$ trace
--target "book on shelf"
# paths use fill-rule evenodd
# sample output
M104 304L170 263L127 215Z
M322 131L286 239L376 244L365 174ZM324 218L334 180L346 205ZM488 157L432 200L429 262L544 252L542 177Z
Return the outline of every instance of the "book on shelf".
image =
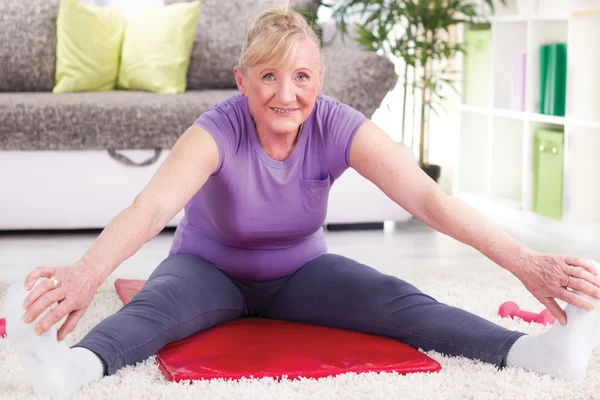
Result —
M566 88L567 60L567 47L566 43L551 43L540 46L540 114L559 116L565 116Z

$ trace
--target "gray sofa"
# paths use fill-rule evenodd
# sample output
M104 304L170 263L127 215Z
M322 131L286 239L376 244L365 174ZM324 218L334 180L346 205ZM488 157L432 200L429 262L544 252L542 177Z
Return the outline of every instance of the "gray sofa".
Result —
M55 68L56 28L59 0L1 0L0 5L0 118L0 150L26 151L74 150L169 149L196 118L210 106L236 91L232 69L237 61L246 32L253 18L263 10L282 5L282 0L202 0L199 19L187 77L187 91L179 95L167 95L130 91L90 92L53 94ZM393 64L388 60L375 54L350 46L333 45L325 48L326 76L323 92L355 108L370 117L396 82ZM293 0L292 5L306 8L316 6L311 0Z
M60 0L0 0L0 230L40 230L103 229L118 213L131 204L167 157L178 138L207 108L236 91L233 68L237 61L245 35L253 18L264 10L282 5L283 0L201 0L200 14L187 77L187 92L177 95L165 95L146 92L123 91L53 94L55 69L56 23ZM325 48L326 75L323 92L348 104L370 117L396 81L393 65L389 60L341 42L339 38ZM331 187L326 224L338 224L405 220L412 217L393 202L374 185L351 169ZM292 0L294 6L314 7L313 0ZM167 226L175 227L184 214L182 210ZM329 25L325 35L327 44L333 35Z

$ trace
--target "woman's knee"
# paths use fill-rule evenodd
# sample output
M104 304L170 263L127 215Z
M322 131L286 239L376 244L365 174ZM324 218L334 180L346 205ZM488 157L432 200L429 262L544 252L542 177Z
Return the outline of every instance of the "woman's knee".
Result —
M425 302L436 301L433 297L425 293L412 284L406 281L394 276L382 274L375 280L374 284L382 294L385 294L394 296L411 297L415 299L420 299Z
M434 298L424 293L413 285L397 277L382 272L374 268L340 255L332 254L325 254L318 257L309 263L298 272L302 282L328 287L345 299L349 298L360 299L361 304L377 308L384 304L390 304L399 302L404 303L408 302L413 304L437 302Z
M364 298L366 302L373 301L379 304L389 304L394 301L399 301L403 303L408 302L415 304L421 303L438 302L432 297L424 293L419 289L410 283L404 280L392 275L384 273L374 268L352 260L346 259L345 265L340 262L337 265L342 267L338 274L339 279L345 282L347 286Z

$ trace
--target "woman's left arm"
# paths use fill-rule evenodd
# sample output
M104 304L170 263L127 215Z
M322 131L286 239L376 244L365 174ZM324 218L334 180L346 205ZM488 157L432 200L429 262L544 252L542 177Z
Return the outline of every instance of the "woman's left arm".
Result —
M539 253L524 246L479 213L464 203L442 191L437 183L424 173L421 168L408 157L403 152L384 131L371 121L367 121L358 130L351 145L350 156L350 165L361 175L375 184L391 199L411 214L433 228L461 242L473 247L500 266L508 270L521 280L525 286L562 324L566 323L566 315L554 298L559 299L575 306L587 309L593 308L593 303L581 296L565 288L566 283L572 289L580 291L594 297L600 298L600 280L597 276L598 272L591 261L575 256L565 256Z

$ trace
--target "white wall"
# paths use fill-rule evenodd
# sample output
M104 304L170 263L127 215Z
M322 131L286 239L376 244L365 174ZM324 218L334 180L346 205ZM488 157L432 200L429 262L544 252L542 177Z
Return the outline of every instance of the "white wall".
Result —
M109 2L111 5L115 5L120 7L126 19L129 20L135 16L139 11L145 8L162 6L164 4L163 0L104 0Z
M129 20L134 16L141 10L148 7L153 7L162 6L165 2L162 0L80 0L86 4L92 4L100 6L114 5L120 7L126 19Z

